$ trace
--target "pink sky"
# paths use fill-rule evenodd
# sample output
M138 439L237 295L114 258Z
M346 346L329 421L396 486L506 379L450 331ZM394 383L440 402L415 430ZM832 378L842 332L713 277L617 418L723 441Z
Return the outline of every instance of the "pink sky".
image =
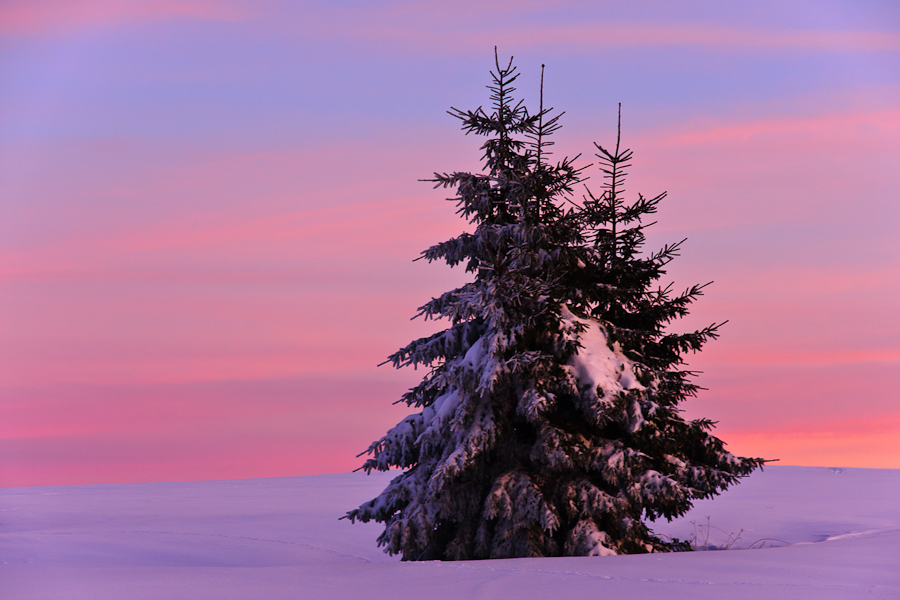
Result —
M534 102L541 62L547 64L545 98L566 112L555 151L573 155L613 141L616 103L623 102L624 140L636 153L629 192L668 193L649 246L689 238L669 272L677 287L714 280L682 328L728 320L721 339L690 360L707 390L686 405L687 414L719 420L718 433L736 453L780 459L782 464L900 468L900 209L896 198L900 183L900 11L882 2L773 3L739 12L711 2L676 11L666 3L524 3L465 3L452 10L408 2L332 3L60 0L52 3L8 2L0 6L0 447L0 486L274 476L346 471L360 464L355 455L408 412L391 404L421 374L375 366L394 350L438 325L408 320L424 301L465 281L464 273L411 260L428 246L466 228L441 193L418 181L436 171L478 168L477 140L463 136L445 110L484 104L493 44L518 57L522 96Z

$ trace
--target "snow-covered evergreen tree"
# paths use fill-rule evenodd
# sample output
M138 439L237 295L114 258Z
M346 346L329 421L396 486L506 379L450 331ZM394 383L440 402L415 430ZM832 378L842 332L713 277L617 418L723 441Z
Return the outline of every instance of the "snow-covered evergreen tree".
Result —
M426 303L418 314L426 319L449 319L450 328L413 342L388 358L395 367L423 365L431 371L401 399L418 410L370 446L364 470L404 469L379 496L347 514L347 519L385 523L377 543L405 560L464 559L567 555L601 555L684 549L687 544L659 539L644 520L682 515L694 499L711 497L764 463L761 459L735 457L711 434L709 420L685 421L677 405L698 390L683 366L682 355L716 336L717 325L687 334L668 334L666 324L683 315L703 287L698 285L677 296L656 286L666 264L677 254L678 243L649 256L639 253L644 239L642 217L654 212L663 195L626 204L620 193L631 151L597 149L604 178L603 193L576 205L569 201L584 172L568 158L551 165L546 152L560 117L542 108L534 114L512 96L517 73L511 62L492 71L491 112L452 110L466 132L486 136L483 173L435 173L435 185L455 189L459 211L476 229L425 250L422 257L465 267L475 280Z

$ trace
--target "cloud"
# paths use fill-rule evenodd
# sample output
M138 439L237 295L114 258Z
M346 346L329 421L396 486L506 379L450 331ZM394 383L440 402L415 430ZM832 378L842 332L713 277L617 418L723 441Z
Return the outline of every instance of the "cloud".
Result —
M893 32L863 31L784 31L743 29L695 25L667 25L612 23L599 21L560 27L533 29L505 36L498 44L542 46L552 44L584 49L603 48L654 47L712 47L738 49L797 49L827 51L900 51L900 34Z
M350 471L361 464L356 455L411 411L408 407L392 405L408 385L403 379L383 380L317 377L262 381L151 385L79 385L0 388L0 453L6 460L0 479L0 486L269 477ZM762 427L722 425L713 432L728 443L728 449L740 455L779 459L781 464L882 468L900 468L900 416L895 410L867 416L831 416L789 420L773 420Z
M352 14L342 13L339 18L330 10L317 11L313 20L300 25L304 33L320 39L331 39L338 36L353 40L415 49L419 52L439 51L445 54L480 53L495 46L502 48L547 48L579 51L609 49L696 47L735 50L754 50L832 52L894 52L900 49L900 33L895 31L750 28L730 25L669 23L656 21L643 15L638 19L607 19L594 17L600 11L590 11L585 18L575 20L563 9L549 13L543 8L531 10L518 7L491 11L492 16L473 23L471 19L460 19L457 13L448 14L436 8L417 10L379 6L376 10L357 9Z
M835 366L862 363L900 363L900 349L893 348L869 349L842 351L823 351L795 350L783 352L775 351L757 352L735 349L739 351L726 354L717 352L716 361L709 364L738 365L745 367L758 366L779 366L784 367L807 366Z
M230 381L209 384L46 386L23 388L0 387L0 453L4 458L0 486L48 485L161 480L230 479L248 477L270 477L350 471L361 464L356 455L403 417L409 410L392 404L408 386L401 380L314 377L250 382Z
M900 109L870 112L854 112L795 117L776 117L708 126L694 125L642 134L647 142L660 147L730 144L770 140L774 138L805 140L808 145L832 142L861 142L883 140L896 149L900 147L895 137L900 131Z
M150 0L146 1L116 0L46 0L39 2L28 0L10 0L0 5L0 34L26 35L93 27L113 27L127 24L166 21L185 18L207 20L237 21L247 15L235 2L204 0Z
M781 465L884 468L895 469L900 468L900 415L894 414L868 418L843 418L826 421L814 420L807 425L795 424L780 428L774 423L761 430L724 429L716 431L716 435L725 440L730 451L742 456L759 456L769 459L778 459Z
M241 0L50 0L42 2L11 0L0 6L0 34L38 34L92 27L113 27L135 23L160 22L180 19L235 21L262 16L285 35L301 35L306 42L331 42L342 38L350 44L361 43L414 49L418 53L439 51L444 54L481 53L496 45L502 48L560 48L579 51L614 48L646 48L699 47L741 50L795 50L821 52L894 52L900 49L900 32L876 30L818 30L749 28L725 25L655 22L644 14L638 19L596 19L596 7L588 8L587 17L572 22L571 14L586 14L561 7L549 12L539 2L524 6L510 3L471 3L467 9L454 4L452 11L435 5L385 2L369 7L294 5L269 1L252 3ZM474 12L483 17L474 24L470 17Z
M325 148L248 153L212 153L205 149L179 151L162 159L124 149L112 157L77 146L40 158L55 165L54 181L33 177L9 186L10 191L30 200L15 209L21 223L28 222L43 233L45 239L13 234L0 243L0 281L135 279L185 279L221 281L293 279L299 274L374 260L373 256L408 262L433 243L457 233L466 225L454 216L454 208L441 200L445 194L415 179L417 173L428 174L426 167L416 164L435 153L413 144L390 152L354 143L337 143ZM53 204L52 213L41 208Z
M842 223L847 234L867 219L880 220L882 230L897 211L892 192L900 181L895 165L900 155L900 110L854 111L806 116L781 116L750 119L735 117L709 122L695 121L641 132L626 139L636 153L629 188L635 190L669 190L669 199L661 210L661 228L685 230L782 223L807 226Z

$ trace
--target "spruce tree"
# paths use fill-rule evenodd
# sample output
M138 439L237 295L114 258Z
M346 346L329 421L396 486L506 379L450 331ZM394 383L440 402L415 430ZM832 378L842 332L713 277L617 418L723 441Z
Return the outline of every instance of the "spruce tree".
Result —
M684 315L705 286L695 286L678 295L657 285L667 263L677 255L680 243L646 255L641 253L646 218L666 195L626 203L621 193L632 152L595 146L603 177L602 192L572 203L575 186L583 181L585 168L573 166L578 157L551 163L547 153L561 116L542 106L534 114L512 96L518 74L511 60L503 67L494 55L490 112L451 110L465 132L485 136L482 173L434 173L435 187L455 189L458 212L476 228L426 250L421 258L464 266L474 280L424 304L417 316L450 321L447 329L408 344L387 359L394 367L425 366L429 373L400 399L418 410L369 447L363 470L404 469L379 496L348 513L345 518L386 524L377 544L406 560L467 559L570 555L601 555L687 549L687 543L656 537L645 521L684 514L694 499L711 497L764 464L762 459L734 457L710 431L714 424L707 419L685 421L678 405L699 391L682 358L717 336L718 324L686 334L668 333L667 324Z

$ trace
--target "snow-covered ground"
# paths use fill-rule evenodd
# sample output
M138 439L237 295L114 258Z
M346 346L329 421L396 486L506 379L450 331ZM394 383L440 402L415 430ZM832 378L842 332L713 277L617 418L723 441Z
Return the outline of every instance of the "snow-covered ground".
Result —
M374 547L381 526L337 521L345 511L376 495L386 484L391 474L351 474L230 481L97 485L0 489L0 599L9 600L31 598L152 599L409 598L568 598L763 599L900 598L900 470L835 469L802 467L768 467L714 500L699 502L685 518L653 526L657 532L719 547L733 542L729 550L633 556L497 560L493 561L401 563Z

